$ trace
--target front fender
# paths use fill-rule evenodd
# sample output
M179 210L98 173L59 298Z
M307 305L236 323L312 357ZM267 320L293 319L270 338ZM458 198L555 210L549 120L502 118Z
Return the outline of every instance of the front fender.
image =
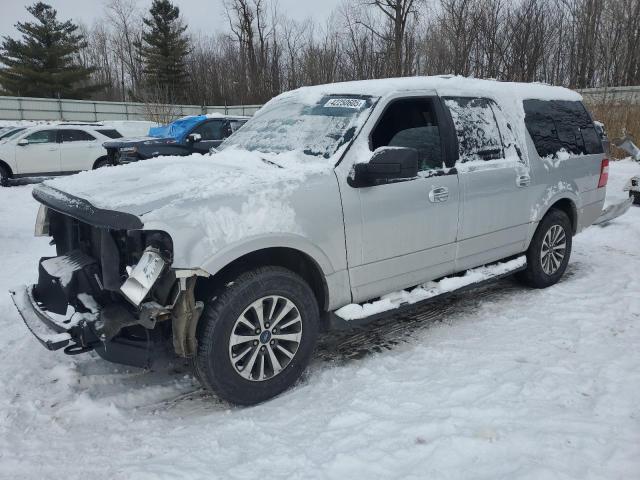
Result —
M325 276L330 275L335 272L335 269L326 253L303 236L294 234L271 234L269 235L261 235L228 245L219 251L205 259L199 267L210 274L214 275L227 265L240 258L255 251L270 248L290 248L302 252L312 259L320 268Z

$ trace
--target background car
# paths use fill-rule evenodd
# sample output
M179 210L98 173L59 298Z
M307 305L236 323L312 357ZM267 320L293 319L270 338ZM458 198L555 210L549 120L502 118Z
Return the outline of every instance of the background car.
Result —
M239 116L225 116L216 114L183 117L167 125L149 129L148 137L125 139L107 142L103 145L107 151L109 162L114 165L143 160L159 156L174 155L182 156L194 153L207 153L212 148L218 147L222 141L236 131L247 121L249 117Z
M28 127L9 126L11 127L3 127L0 131L0 141L4 139L8 138L16 134L21 131L25 130Z
M102 124L46 124L19 129L8 135L0 144L0 184L5 185L9 179L38 176L51 176L65 174L102 167L107 164L107 154L102 145L105 141L122 136L118 129Z

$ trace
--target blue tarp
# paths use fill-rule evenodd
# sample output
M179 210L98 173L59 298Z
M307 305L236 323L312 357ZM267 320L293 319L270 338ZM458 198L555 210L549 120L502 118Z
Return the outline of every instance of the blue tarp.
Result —
M152 127L149 131L149 136L159 138L165 138L169 137L174 138L179 142L184 142L187 134L194 127L205 120L208 116L204 115L199 115L197 116L189 116L183 117L169 124L158 127Z

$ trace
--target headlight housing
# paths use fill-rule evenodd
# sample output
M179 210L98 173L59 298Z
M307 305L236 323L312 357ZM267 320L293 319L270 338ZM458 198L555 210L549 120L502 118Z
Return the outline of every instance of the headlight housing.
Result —
M166 264L164 260L157 250L151 247L147 247L138 262L133 268L125 281L120 288L120 292L134 305L138 307L142 302L154 285L162 273Z

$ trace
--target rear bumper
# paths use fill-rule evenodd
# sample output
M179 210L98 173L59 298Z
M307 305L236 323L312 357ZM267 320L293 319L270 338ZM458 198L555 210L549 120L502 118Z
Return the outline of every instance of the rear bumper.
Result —
M65 317L50 315L39 306L33 295L33 286L21 286L13 289L10 292L14 304L25 324L29 330L43 346L49 350L58 350L75 344L80 348L93 348L99 341L86 323L73 324L65 319L57 319Z

